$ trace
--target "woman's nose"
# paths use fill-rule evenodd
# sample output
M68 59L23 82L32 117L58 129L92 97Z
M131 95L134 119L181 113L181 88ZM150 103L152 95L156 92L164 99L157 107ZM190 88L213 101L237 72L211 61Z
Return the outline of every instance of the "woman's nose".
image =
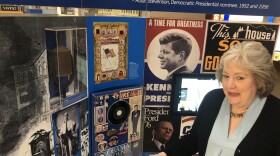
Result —
M235 80L233 79L229 79L228 83L228 87L233 89L236 88Z

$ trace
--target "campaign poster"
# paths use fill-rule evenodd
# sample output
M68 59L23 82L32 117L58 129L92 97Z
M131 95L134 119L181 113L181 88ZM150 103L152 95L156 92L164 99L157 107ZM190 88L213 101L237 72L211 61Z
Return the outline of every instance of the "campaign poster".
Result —
M203 46L206 26L206 21L202 20L193 20L171 19L159 19L149 18L146 22L147 27L146 34L145 62L144 75L144 81L146 88L146 95L145 97L146 105L170 105L172 77L173 73L196 73L200 71L200 64L202 57Z
M170 108L168 107L160 106L162 107L156 106L145 106L144 111L145 115L144 116L144 131L143 152L145 153L149 152L147 153L153 152L151 153L156 153L160 152L160 148L156 146L155 140L165 140L160 142L164 144L165 148L167 148L173 143L179 140L180 134L181 116L175 115L171 115L170 112Z
M97 84L114 80L120 80L127 79L127 67L128 43L128 23L124 22L93 22L94 32L94 60L95 58L94 65L94 82Z
M181 137L188 134L188 133L191 129L194 122L196 118L196 116L182 116L181 119L180 133L180 137Z
M232 46L237 43L245 41L249 41L251 40L261 42L268 50L272 55L273 49L274 51L275 44L277 37L279 26L278 24L258 23L244 23L226 22L208 21L206 38L204 52L203 61L201 71L203 73L213 73L218 67L222 54L228 50Z

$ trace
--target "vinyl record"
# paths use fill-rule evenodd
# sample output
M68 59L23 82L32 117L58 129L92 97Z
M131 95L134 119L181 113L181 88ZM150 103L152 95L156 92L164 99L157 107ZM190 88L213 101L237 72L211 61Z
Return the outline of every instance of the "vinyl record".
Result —
M118 101L114 103L113 103L109 109L108 112L108 118L109 122L115 125L121 124L122 123L128 118L130 111L130 107L128 103L129 102L123 101Z

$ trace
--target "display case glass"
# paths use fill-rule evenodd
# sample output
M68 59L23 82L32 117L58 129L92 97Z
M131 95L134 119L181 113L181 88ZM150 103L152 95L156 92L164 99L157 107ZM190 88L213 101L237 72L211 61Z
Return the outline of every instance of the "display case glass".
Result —
M61 28L45 28L46 36L46 41L48 61L49 76L49 80L50 100L52 105L62 104L63 106L67 106L72 104L87 97L87 61L86 32L86 28L68 27Z

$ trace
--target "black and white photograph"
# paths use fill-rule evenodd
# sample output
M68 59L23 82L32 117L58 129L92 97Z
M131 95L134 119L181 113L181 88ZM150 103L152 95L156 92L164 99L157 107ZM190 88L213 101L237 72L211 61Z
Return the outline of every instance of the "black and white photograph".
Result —
M89 156L89 119L88 104L88 100L84 100L80 102L80 113L81 117L80 118L81 128L81 132L80 136L81 140L81 156Z
M53 143L51 128L51 123L52 121L51 114L61 108L60 105L51 105L49 99L50 99L49 84L49 76L45 34L45 28L50 27L76 26L80 27L85 25L85 17L76 17L75 20L70 17L1 17L0 28L0 56L0 91L1 95L0 100L0 155L18 156L47 155L53 155ZM46 140L41 140L44 136Z
M199 47L197 42L193 36L189 32L178 29L169 29L171 30L166 30L157 35L151 42L147 52L147 62L150 69L154 74L154 75L163 80L167 81L171 81L173 73L192 73L194 70L199 60Z
M80 144L79 143L79 130L78 109L78 104L76 104L72 106L59 112L54 114L55 126L56 138L55 136L56 144L56 148L55 155L58 156L69 156L76 155L79 151Z

